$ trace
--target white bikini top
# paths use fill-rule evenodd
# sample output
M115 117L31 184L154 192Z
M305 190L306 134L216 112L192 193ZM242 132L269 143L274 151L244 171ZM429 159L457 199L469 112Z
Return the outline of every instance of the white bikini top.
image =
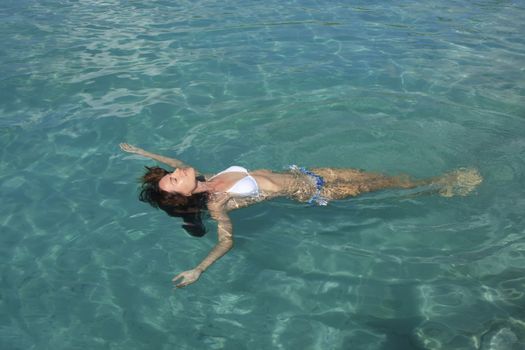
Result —
M226 191L228 193L241 197L255 197L259 195L259 188L257 183L255 179L249 174L247 169L239 166L232 166L224 170L213 176L210 180L215 177L221 174L225 173L234 172L238 172L245 173L246 176L237 181L231 188Z

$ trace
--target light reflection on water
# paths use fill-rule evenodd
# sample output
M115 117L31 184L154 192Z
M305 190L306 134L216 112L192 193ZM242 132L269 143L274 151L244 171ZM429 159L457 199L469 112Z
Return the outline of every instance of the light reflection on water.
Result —
M1 60L0 71L0 191L2 198L0 259L2 267L0 345L11 349L62 348L192 349L205 347L217 349L517 349L525 340L524 319L524 151L523 62L525 49L522 6L517 3L416 2L401 5L292 2L178 3L165 1L129 2L18 1L6 3L0 15ZM427 178L463 166L478 167L485 180L471 196L447 198L407 191L388 191L333 203L325 208L309 208L282 199L233 213L236 248L209 270L195 286L172 292L171 276L198 263L214 243L213 221L207 224L212 232L205 239L193 239L183 233L179 223L136 201L136 180L147 160L119 153L117 145L122 140L181 158L210 173L231 165L282 170L291 162L309 167L342 166Z

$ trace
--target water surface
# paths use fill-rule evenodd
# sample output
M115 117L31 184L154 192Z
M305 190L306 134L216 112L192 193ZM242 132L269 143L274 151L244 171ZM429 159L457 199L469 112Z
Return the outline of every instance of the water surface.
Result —
M0 194L2 198L0 249L0 348L11 349L521 349L525 341L525 219L525 96L525 7L521 1L410 1L401 4L335 1L109 1L3 1L0 7ZM447 198L396 191L386 191L312 208L283 199L234 212L235 249L209 269L195 285L173 292L170 281L176 273L196 266L215 242L214 223L208 221L209 235L200 240L185 235L178 222L136 200L137 179L148 160L119 152L118 143L124 141L187 161L206 172L217 172L231 165L279 170L291 163L311 167L332 166L361 168L391 174L406 173L422 178L465 166L477 167L486 180L471 196Z

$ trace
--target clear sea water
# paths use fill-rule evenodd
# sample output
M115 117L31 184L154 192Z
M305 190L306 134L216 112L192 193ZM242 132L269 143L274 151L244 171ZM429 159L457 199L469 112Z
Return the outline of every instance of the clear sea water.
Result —
M525 3L521 1L194 1L152 0L144 1L2 0L0 7L0 223L0 349L405 349L525 349ZM388 190L312 208L283 199L233 212L236 247L186 290L172 290L171 277L196 265L215 243L214 222L206 222L210 232L203 240L186 235L177 221L137 201L137 180L144 166L157 163L119 151L119 141L182 159L207 172L217 172L230 165L280 170L287 165L352 167L391 174L406 173L422 179L464 166L477 167L486 180L471 196L447 198Z

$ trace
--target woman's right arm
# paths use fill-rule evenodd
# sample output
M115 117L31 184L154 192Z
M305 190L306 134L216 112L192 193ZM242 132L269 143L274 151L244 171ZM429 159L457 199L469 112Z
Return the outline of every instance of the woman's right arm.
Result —
M122 150L126 152L133 153L149 158L153 159L168 165L173 168L184 168L189 166L179 160L172 158L167 157L149 152L145 151L145 150L126 143L122 143L119 145Z
M210 214L217 222L217 229L218 241L214 247L206 257L201 262L198 266L191 270L182 272L172 279L172 282L175 283L182 278L182 280L175 286L179 288L186 286L197 281L201 274L205 271L215 262L229 251L233 246L233 230L231 221L224 206L228 199L228 195L223 195L219 198L216 198L216 200L208 203L208 207Z

